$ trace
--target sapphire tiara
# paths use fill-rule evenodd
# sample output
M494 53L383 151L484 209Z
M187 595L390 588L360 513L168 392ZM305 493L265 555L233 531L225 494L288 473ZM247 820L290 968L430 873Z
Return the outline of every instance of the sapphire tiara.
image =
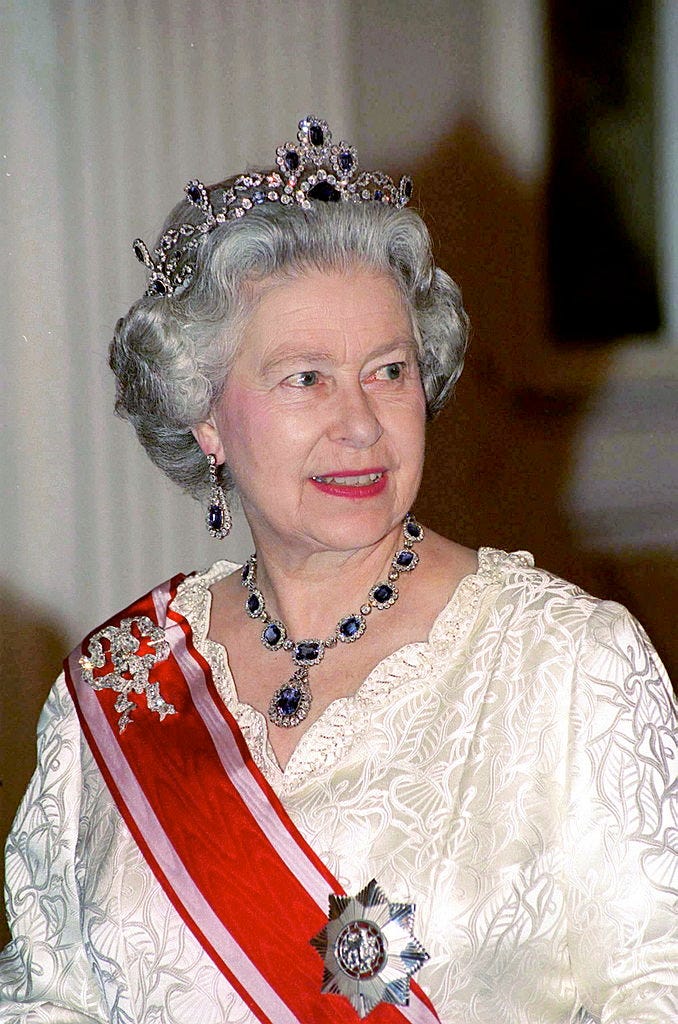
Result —
M259 206L272 202L309 209L314 202L378 202L400 208L406 205L412 196L413 184L409 176L403 175L397 184L385 173L378 171L360 172L355 148L343 141L333 145L331 131L324 120L309 115L299 122L297 142L283 144L276 149L276 170L242 174L227 187L220 184L210 189L197 179L190 180L184 188L188 201L204 215L197 223L185 223L164 233L152 252L139 237L133 243L133 252L150 272L146 296L169 296L188 281L194 270L196 250L204 236L228 221L238 219Z

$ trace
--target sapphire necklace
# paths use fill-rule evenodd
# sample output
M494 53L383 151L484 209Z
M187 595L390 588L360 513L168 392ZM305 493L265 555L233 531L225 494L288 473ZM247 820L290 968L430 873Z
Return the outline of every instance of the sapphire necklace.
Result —
M367 624L366 618L374 610L386 610L394 604L399 596L395 582L401 574L411 572L417 565L419 557L412 547L424 538L424 530L409 512L403 522L403 546L396 551L391 562L387 580L378 582L370 589L367 599L358 612L343 616L327 639L307 639L295 641L289 637L284 623L268 616L263 596L257 588L256 554L251 555L243 567L241 575L242 585L249 591L244 610L252 618L265 624L260 637L263 646L273 652L283 650L291 652L296 669L290 679L275 691L269 704L268 715L271 722L277 726L287 728L296 726L307 718L312 700L309 682L309 669L321 663L326 649L336 646L337 642L354 643L364 634Z

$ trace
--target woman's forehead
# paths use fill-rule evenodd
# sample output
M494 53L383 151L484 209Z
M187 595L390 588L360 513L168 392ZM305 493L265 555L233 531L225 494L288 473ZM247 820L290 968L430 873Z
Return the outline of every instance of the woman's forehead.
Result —
M254 296L254 302L243 333L244 340L251 341L263 335L272 342L278 343L284 338L289 342L309 333L314 336L322 332L330 336L349 330L368 331L373 330L382 331L392 325L395 330L401 330L405 324L406 333L410 333L410 314L406 302L392 278L384 273L361 268L352 272L332 271L310 271L290 279L264 282L258 286Z
M374 292L383 295L398 297L401 293L392 275L381 269L356 262L345 267L308 267L250 281L247 285L253 306L276 302L294 302L300 297L307 296L341 302L351 298L358 302L367 294Z

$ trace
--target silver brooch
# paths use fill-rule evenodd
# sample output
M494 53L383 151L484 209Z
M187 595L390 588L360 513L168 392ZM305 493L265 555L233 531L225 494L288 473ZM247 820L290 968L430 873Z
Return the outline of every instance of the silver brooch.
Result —
M309 941L323 959L325 967L321 992L342 995L348 1000L361 1018L365 1017L380 1003L409 1005L410 978L430 957L413 933L415 904L390 903L374 879L355 897L331 894L329 898L329 922Z
M170 646L165 637L165 630L155 625L147 615L122 619L119 626L108 626L93 635L88 643L88 656L82 656L79 661L85 681L96 690L109 688L119 692L114 707L119 714L118 729L122 733L131 720L131 713L139 705L128 698L131 692L145 695L148 708L159 715L161 720L167 715L176 713L174 706L166 702L159 693L159 683L149 681L149 672L157 662L165 660L170 652ZM144 654L137 653L144 640ZM103 640L108 640L108 650L104 651ZM106 669L95 675L93 670Z

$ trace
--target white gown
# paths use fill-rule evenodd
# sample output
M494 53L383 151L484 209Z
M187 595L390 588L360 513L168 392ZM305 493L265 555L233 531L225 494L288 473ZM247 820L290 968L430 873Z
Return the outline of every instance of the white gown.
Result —
M209 625L210 585L235 567L222 562L182 583L174 605L191 621L197 646L211 663L220 694L234 713L255 759L302 834L350 894L375 877L389 898L417 904L415 932L431 956L416 978L433 1002L443 1024L561 1024L591 1020L621 1024L678 1022L678 752L675 705L666 675L642 630L621 606L593 599L569 584L533 568L530 556L480 549L478 573L465 578L433 627L428 643L411 644L392 654L372 671L355 696L334 702L301 740L283 773L268 748L264 716L237 700L224 649L205 638ZM7 849L8 910L14 938L0 960L0 1021L60 1024L99 1022L154 1024L251 1024L255 1019L180 919L138 851L88 750L62 678L55 685L39 723L39 766L20 809ZM282 909L271 892L272 913Z

